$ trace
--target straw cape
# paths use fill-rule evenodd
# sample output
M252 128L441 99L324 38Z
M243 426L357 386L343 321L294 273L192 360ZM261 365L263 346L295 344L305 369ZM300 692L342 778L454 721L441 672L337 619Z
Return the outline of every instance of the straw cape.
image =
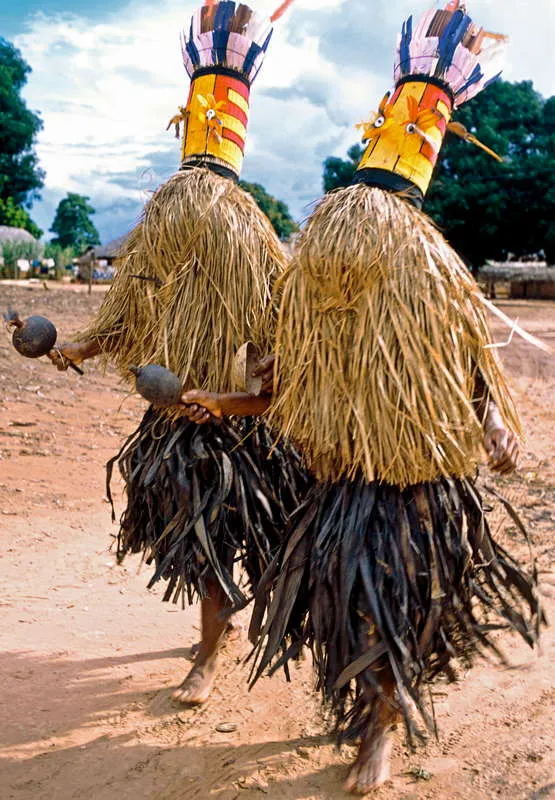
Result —
M392 193L360 183L327 195L312 215L299 242L297 253L281 283L282 298L276 349L278 384L270 419L284 435L297 441L307 462L320 478L353 478L361 472L368 481L381 480L404 487L443 476L464 477L473 474L481 458L482 423L474 396L475 375L479 372L512 431L521 432L520 423L490 339L485 308L477 286L462 261L423 213ZM318 403L299 402L300 397L318 397Z
M271 301L272 285L285 268L285 254L270 223L249 194L237 185L244 152L251 86L261 66L272 34L272 24L292 1L283 4L269 20L242 4L225 0L205 3L194 15L182 42L184 65L192 81L187 102L169 122L182 136L181 169L155 192L122 249L117 275L96 318L77 338L96 341L102 357L117 365L125 379L130 379L129 365L161 364L178 375L184 387L198 386L211 390L232 390L232 361L243 342L252 341L262 355L268 351L275 329L275 316ZM244 605L248 596L233 578L233 564L238 551L252 581L266 568L288 517L307 481L296 454L285 445L275 449L263 421L231 421L199 427L183 416L183 405L168 409L149 409L139 426L109 465L109 478L116 461L123 475L127 492L127 506L122 518L117 552L121 559L129 552L141 552L146 561L157 565L151 584L160 579L169 580L165 599L184 600L207 594L207 579L217 577L232 609Z
M283 272L286 262L282 247L271 226L250 195L230 179L219 176L207 168L195 167L177 173L156 192L145 209L143 219L131 233L123 247L116 277L97 316L80 337L98 340L103 356L116 364L125 378L131 380L128 365L154 363L166 366L178 375L186 386L201 386L208 390L232 391L231 367L236 350L246 341L253 341L261 352L268 352L275 320L269 300L272 282Z
M394 93L386 96L369 122L361 125L366 149L352 185L325 196L309 219L291 263L279 284L280 306L276 348L276 389L269 419L282 436L295 442L318 479L294 516L286 540L259 587L251 629L256 648L255 679L272 663L274 669L298 655L305 644L312 649L320 686L342 737L367 740L386 710L402 715L411 738L420 730L413 709L432 727L422 685L435 674L453 675L452 658L469 663L475 651L500 653L489 631L511 627L533 645L541 618L534 580L492 539L474 478L480 458L485 410L494 401L508 430L521 433L518 416L490 341L483 298L463 263L426 216L417 208L427 190L453 108L475 95L498 74L503 38L478 28L457 1L405 23L397 45Z

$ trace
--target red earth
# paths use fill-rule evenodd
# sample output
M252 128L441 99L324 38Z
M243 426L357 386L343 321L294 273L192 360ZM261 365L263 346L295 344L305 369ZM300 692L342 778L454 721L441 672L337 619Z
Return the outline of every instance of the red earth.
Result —
M136 557L117 567L112 547L116 530L105 498L104 465L137 424L145 405L112 372L102 373L94 363L87 363L85 377L55 371L47 360L24 360L14 352L8 332L0 338L0 587L0 641L1 725L0 797L12 800L137 800L217 799L328 800L346 797L341 788L352 751L337 751L328 737L308 659L296 668L288 685L280 674L247 691L249 645L243 636L226 644L219 667L217 686L209 703L197 709L178 709L169 697L190 667L190 647L198 638L198 611L160 603L161 587L146 591L150 570ZM380 800L537 800L555 796L555 780L552 744L554 731L553 632L547 628L538 654L510 636L501 641L516 668L504 669L482 662L455 684L432 686L439 735L411 755L400 737L395 748L392 780L372 795ZM518 507L531 532L547 611L554 618L555 426L555 359L516 338L501 351L525 422L528 436L518 473L492 482ZM54 320L63 339L83 325L102 300L102 291L89 295L79 287L17 287L0 284L0 306L13 305L23 316L40 312ZM555 346L555 303L546 302L505 302L501 308L536 335ZM494 521L495 534L506 547L529 564L528 548L513 524L500 514ZM494 319L493 330L498 341L507 339L507 331ZM118 514L122 507L121 492L116 499ZM216 730L226 722L231 733Z

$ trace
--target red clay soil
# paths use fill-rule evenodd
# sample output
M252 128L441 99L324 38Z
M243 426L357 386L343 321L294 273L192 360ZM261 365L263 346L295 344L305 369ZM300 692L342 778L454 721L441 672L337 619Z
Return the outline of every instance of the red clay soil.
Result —
M227 643L220 663L217 687L210 702L197 710L176 708L169 696L190 667L190 647L198 638L198 611L160 603L161 587L146 591L150 571L136 557L117 567L112 549L115 531L105 498L104 465L137 423L145 406L114 374L87 363L85 377L58 372L45 360L24 360L14 353L7 333L0 336L0 644L1 726L0 797L12 800L135 800L139 797L148 800L256 800L264 795L273 800L329 800L346 797L341 788L352 752L336 750L328 738L308 659L293 671L291 685L280 676L260 681L252 692L247 691L248 666L242 662L250 647L243 637ZM517 668L503 669L482 662L453 685L438 683L432 687L440 737L409 755L400 736L395 752L392 780L371 796L383 800L537 800L555 796L552 744L554 731L553 632L547 629L538 655L511 636L500 640ZM520 468L516 475L492 481L520 510L529 527L542 578L545 605L555 618L554 542L555 502L555 360L515 338L502 352L529 433ZM61 339L78 329L101 302L102 293L87 294L72 287L50 289L0 286L0 307L12 304L23 316L42 312L58 325ZM534 333L555 346L555 303L513 301L502 308ZM500 541L523 560L528 560L527 546L511 522L499 514L493 523ZM494 321L496 339L505 340L508 333ZM232 723L227 734L216 729L223 723Z

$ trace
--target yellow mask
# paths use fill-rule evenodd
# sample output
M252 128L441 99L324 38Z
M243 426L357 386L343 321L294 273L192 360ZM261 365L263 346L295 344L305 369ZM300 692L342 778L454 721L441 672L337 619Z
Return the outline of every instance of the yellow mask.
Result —
M357 126L363 130L363 139L368 143L357 171L368 170L383 170L402 177L418 187L423 196L427 191L452 112L453 104L450 94L438 84L412 77L400 82L392 96L386 95L371 122Z
M247 83L230 70L220 69L193 77L187 105L183 111L182 117L185 123L181 157L182 165L197 163L201 158L203 163L212 163L231 171L235 176L239 176L243 160L248 119L250 89Z

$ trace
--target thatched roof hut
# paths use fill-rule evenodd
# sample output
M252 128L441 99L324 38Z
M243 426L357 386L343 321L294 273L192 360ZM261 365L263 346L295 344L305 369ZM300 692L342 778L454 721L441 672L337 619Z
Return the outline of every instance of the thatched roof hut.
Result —
M82 255L77 260L79 267L80 277L85 280L89 279L90 270L92 266L94 280L109 280L113 274L113 262L117 259L122 246L127 238L127 233L112 240L105 244L91 247Z
M27 230L15 227L0 225L0 249L3 242L36 242L35 238Z
M120 250L127 237L127 233L114 239L103 245L98 245L93 247L89 247L77 260L79 264L83 263L87 264L91 262L106 261L111 264L118 256Z
M0 225L0 277L20 277L20 264L21 270L27 272L31 263L36 260L41 258L44 250L43 244L35 238L26 230L16 227Z
M114 239L103 245L93 247L94 257L97 261L104 260L111 264L118 256L122 246L127 238L128 234L125 234Z
M490 261L478 271L478 279L487 284L490 296L495 297L495 288L498 283L510 284L510 297L524 299L555 299L555 266L549 266L544 262L498 262Z

